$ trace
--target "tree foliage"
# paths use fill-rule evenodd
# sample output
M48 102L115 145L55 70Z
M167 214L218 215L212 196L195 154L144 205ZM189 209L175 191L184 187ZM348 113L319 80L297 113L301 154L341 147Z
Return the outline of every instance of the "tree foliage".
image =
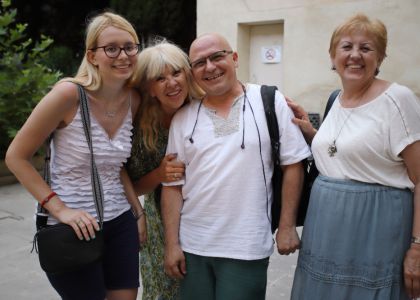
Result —
M111 0L110 5L116 11L127 17L136 27L142 41L145 45L156 36L162 36L177 44L186 50L188 50L190 44L195 37L196 31L196 0L174 0L170 1L162 0L143 0L139 1L125 0Z
M27 24L17 23L15 21L17 10L10 7L10 0L2 0L0 10L0 133L1 137L0 142L0 151L1 157L4 157L5 152L11 140L27 118L34 107L42 97L58 79L61 74L48 68L41 63L44 58L48 54L47 49L54 41L50 38L41 34L40 41L35 42L30 38L26 37Z
M44 58L43 63L51 68L59 70L66 76L74 76L82 59L84 52L84 38L86 25L89 18L101 12L109 6L109 0L94 0L86 1L79 5L79 2L64 0L13 0L13 5L19 12L16 18L17 22L30 24L26 32L28 36L34 39L43 34L54 38L54 43L49 49L49 54Z

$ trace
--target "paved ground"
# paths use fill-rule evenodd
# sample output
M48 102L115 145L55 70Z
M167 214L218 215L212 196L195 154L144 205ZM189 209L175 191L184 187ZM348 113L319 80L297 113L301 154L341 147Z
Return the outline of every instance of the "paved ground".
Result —
M35 200L18 184L11 185L0 187L0 299L17 300L51 300L59 298L48 282L38 263L37 255L34 253L30 253L32 246L32 239L34 232L34 225L33 214L35 207ZM289 299L292 280L296 262L297 255L287 256L281 256L275 253L271 257L268 275L267 300L282 300ZM140 291L138 299L141 300Z

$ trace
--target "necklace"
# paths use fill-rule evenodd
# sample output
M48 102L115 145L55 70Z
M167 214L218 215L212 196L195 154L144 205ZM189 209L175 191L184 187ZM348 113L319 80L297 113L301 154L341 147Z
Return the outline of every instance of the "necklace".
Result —
M117 109L113 111L109 110L107 110L106 106L104 109L104 113L106 117L110 118L114 118L124 105L120 105ZM124 103L125 103L125 99L129 98L129 102L131 102L131 94L129 93L127 97L124 99Z
M333 141L328 147L328 153L330 157L334 157L338 150L336 143L337 140L342 130L349 119L350 117L353 113L355 109L358 105L352 109L348 114L345 119ZM359 105L360 101L360 99L358 103Z
M118 111L105 111L105 116L109 118L114 118L117 112Z
M354 111L364 100L367 96L368 95L366 95L373 83L372 81L371 83L366 86L362 91L363 91L359 97L359 99L348 114L345 119L332 143L328 145L328 153L330 157L332 157L338 152L338 148L337 147L336 142L342 130ZM341 105L342 102L341 97L342 95L341 91L337 97Z

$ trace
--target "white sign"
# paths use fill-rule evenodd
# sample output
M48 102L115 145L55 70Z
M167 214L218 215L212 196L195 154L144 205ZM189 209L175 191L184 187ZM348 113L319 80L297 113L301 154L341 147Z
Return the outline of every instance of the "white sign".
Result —
M272 46L265 46L261 47L261 58L263 63L280 63L281 59L281 46L279 45L274 45Z

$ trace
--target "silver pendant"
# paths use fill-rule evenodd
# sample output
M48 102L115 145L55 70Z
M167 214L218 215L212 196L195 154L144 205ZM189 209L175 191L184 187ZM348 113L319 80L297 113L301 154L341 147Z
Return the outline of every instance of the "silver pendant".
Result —
M337 153L337 148L335 143L335 139L332 144L329 145L328 149L328 153L330 157L332 157L336 154L334 153Z

